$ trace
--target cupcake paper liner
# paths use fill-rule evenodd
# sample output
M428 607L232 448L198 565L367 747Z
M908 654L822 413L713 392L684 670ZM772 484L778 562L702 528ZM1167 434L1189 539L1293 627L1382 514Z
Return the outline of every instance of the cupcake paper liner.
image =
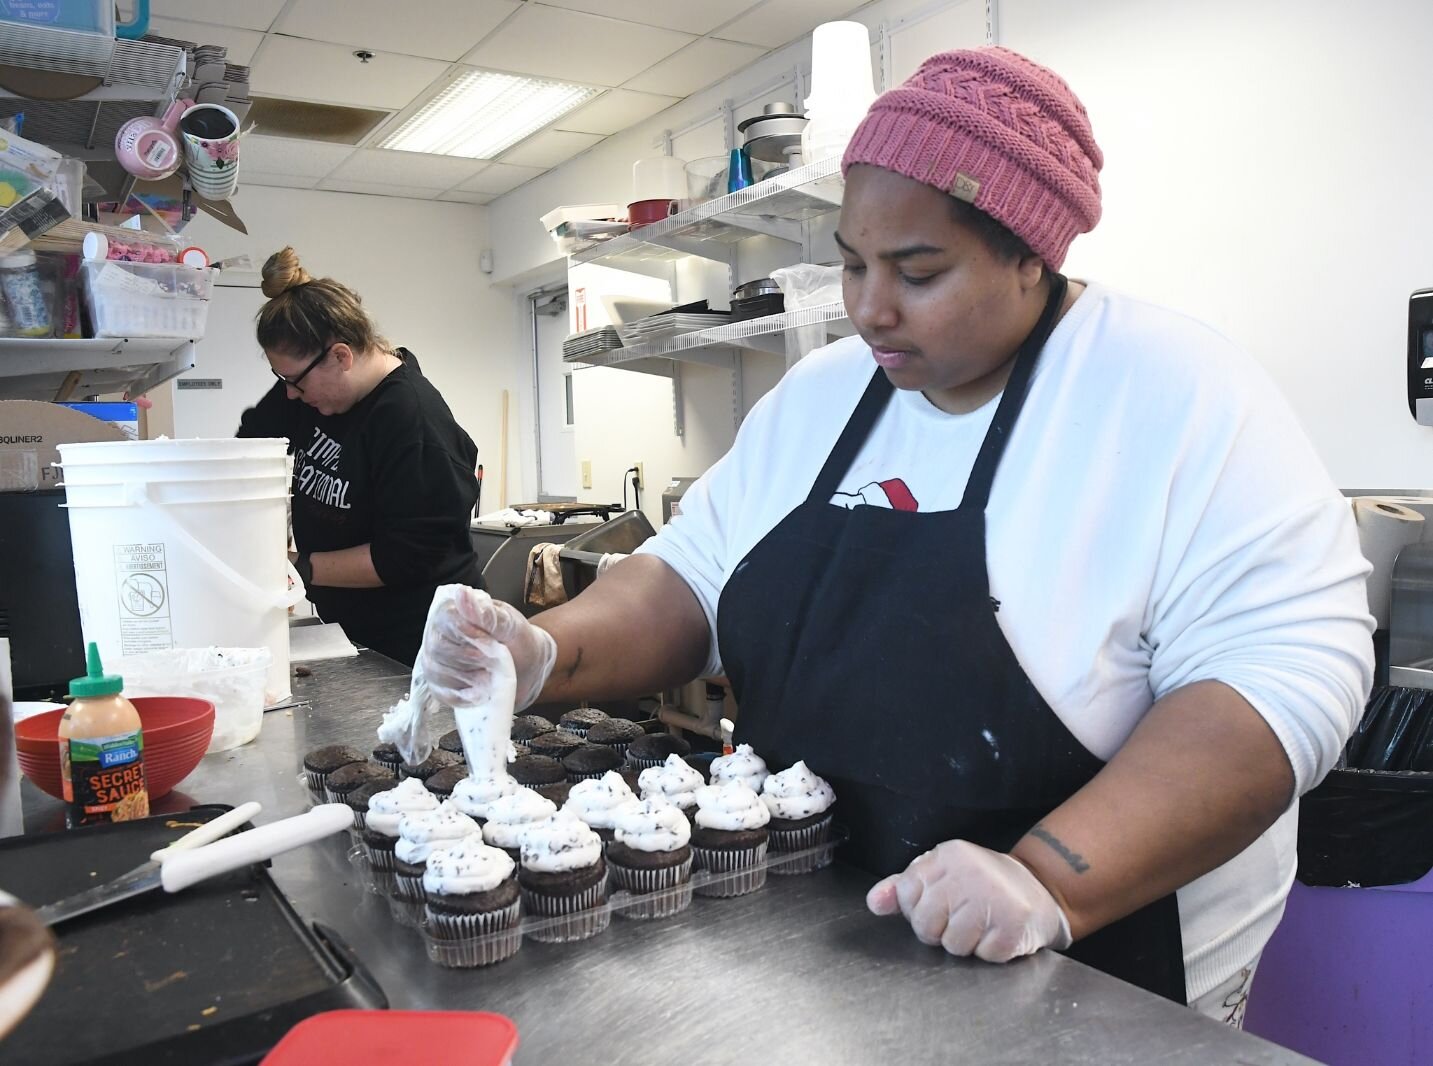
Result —
M615 751L623 758L624 762L628 760L628 750L630 746L630 741L623 743L617 743L603 744L602 746L611 748Z
M421 875L415 876L395 872L393 897L407 901L426 902L426 893Z
M436 914L425 907L424 919L419 926L430 961L452 968L469 968L490 965L511 957L521 947L520 902L516 900L503 910L486 913L458 915L442 913Z
M605 930L611 922L611 910L606 905L606 882L605 878L574 896L550 896L522 889L522 908L533 921L525 928L524 935L533 940L550 943L562 943L587 939Z
M634 919L657 919L669 917L682 912L690 905L693 894L690 878L692 861L691 857L678 866L654 869L625 867L609 862L610 877L614 887L627 894L626 898L613 900L613 910L624 917Z
M325 780L327 775L320 772L304 770L303 775L304 783L317 802L324 802L326 794Z
M576 783L585 780L594 779L601 779L608 771L604 771L585 773L567 771L567 778L570 783Z
M589 727L585 726L576 726L568 724L560 723L557 726L558 730L569 732L582 738L586 739Z
M664 765L666 759L651 759L633 755L630 750L625 753L626 765L631 768L639 771L641 770Z
M770 855L768 868L771 873L779 875L794 875L810 873L830 865L834 856L834 842L827 845L831 836L832 819L829 815L822 821L798 830L784 831L773 830L769 832Z
M764 842L756 847L740 849L711 849L692 846L696 866L714 876L693 886L695 893L706 897L725 898L743 895L760 889L766 883L767 871L765 860L768 844Z

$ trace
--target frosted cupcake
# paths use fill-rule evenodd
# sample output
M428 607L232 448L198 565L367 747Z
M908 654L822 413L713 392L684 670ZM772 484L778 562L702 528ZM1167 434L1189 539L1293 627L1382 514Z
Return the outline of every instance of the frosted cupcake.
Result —
M515 873L516 865L506 851L486 845L478 835L471 835L449 848L430 853L422 880L426 899L422 931L430 960L449 967L477 967L499 962L515 953L521 945L519 889Z
M765 857L768 845L770 813L758 794L738 781L706 786L697 791L698 808L691 841L696 865L711 875L694 889L699 895L721 897L738 896L760 889L766 882Z
M603 931L610 922L610 911L606 904L606 868L602 855L602 842L595 832L579 819L562 814L528 825L521 835L519 882L524 911L534 920L524 935L543 942L565 942L586 939Z
M429 856L434 852L454 845L462 839L481 832L476 822L448 802L444 802L435 810L403 814L399 821L399 837L395 846L395 886L390 902L395 918L404 924L416 925L421 918L424 900L423 877Z
M656 796L665 798L691 817L696 812L698 791L706 786L701 773L684 760L680 755L672 754L660 765L642 770L638 779L642 797L647 798Z
M391 894L394 888L395 850L399 834L400 818L406 814L437 810L440 801L428 791L420 779L410 778L400 782L395 788L375 794L369 801L362 841L373 877L373 889L385 895Z
M531 825L552 817L558 812L553 802L528 789L519 787L515 792L495 799L487 807L487 814L483 829L484 841L491 845L506 850L515 862L519 859L522 833Z
M454 785L450 798L452 803L463 813L474 819L480 824L486 821L489 808L493 802L520 790L521 786L509 776L505 774L500 777L480 780L469 775Z
M606 844L613 840L617 816L624 810L637 806L639 800L619 774L610 770L603 777L578 782L572 786L567 800L561 809L563 814L573 815L593 829Z
M687 909L692 899L690 876L692 866L691 825L685 814L663 797L654 796L635 804L622 807L616 814L615 839L608 846L606 856L613 886L632 894L632 899L622 904L620 913L629 918L646 919L669 917Z
M832 810L836 797L829 783L809 770L804 761L798 761L791 768L766 778L761 797L772 817L768 825L772 855L771 872L779 874L808 873L828 865L832 860L832 847L819 847L830 840L832 825ZM785 857L784 853L807 853Z
M715 785L730 781L738 781L759 794L769 774L766 762L747 744L739 744L732 754L713 759L710 768L711 784Z

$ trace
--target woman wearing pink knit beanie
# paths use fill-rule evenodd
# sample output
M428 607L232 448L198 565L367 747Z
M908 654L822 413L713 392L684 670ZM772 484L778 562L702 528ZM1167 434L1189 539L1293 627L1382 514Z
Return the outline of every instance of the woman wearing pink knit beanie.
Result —
M462 635L493 634L510 648L522 689L563 700L637 694L724 671L737 701L736 733L775 773L798 763L813 833L834 815L850 832L842 856L879 876L866 901L877 914L901 914L921 941L996 962L1052 947L1159 994L1238 1019L1243 994L1293 878L1297 799L1333 766L1370 690L1372 654L1362 561L1350 515L1276 388L1227 339L1189 318L1059 272L1073 238L1099 222L1102 156L1083 105L1059 76L1008 49L984 48L939 54L873 104L844 156L845 190L838 231L846 310L858 334L805 357L749 413L730 452L685 494L681 515L573 602L527 621L498 605L475 609ZM472 702L486 667L452 652L436 649L426 675ZM798 813L786 795L769 798L778 818Z

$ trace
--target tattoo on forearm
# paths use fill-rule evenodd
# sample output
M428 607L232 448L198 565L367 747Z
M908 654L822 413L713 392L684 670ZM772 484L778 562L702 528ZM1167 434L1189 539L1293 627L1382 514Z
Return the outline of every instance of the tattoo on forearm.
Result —
M1070 867L1077 873L1081 874L1090 869L1090 864L1083 859L1082 855L1073 851L1040 824L1036 824L1027 834L1044 842L1065 860Z
M566 679L570 681L574 677L581 665L583 660L583 648L579 646L573 661L566 671Z

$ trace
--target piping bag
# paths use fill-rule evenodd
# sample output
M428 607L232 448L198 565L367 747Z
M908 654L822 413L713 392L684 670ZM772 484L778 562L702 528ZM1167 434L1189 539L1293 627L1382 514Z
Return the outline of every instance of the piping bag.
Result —
M452 708L471 777L480 780L493 780L506 776L516 692L515 669L508 649L499 641L481 637L471 639L486 659L491 681L487 700L468 706ZM447 706L433 697L422 668L425 656L421 650L413 669L409 692L386 712L376 734L381 742L394 743L406 764L415 765L428 758L434 747L431 723L434 711ZM423 641L424 651L439 629L434 621L457 611L456 597L473 595L473 590L459 584L438 587L426 620Z

